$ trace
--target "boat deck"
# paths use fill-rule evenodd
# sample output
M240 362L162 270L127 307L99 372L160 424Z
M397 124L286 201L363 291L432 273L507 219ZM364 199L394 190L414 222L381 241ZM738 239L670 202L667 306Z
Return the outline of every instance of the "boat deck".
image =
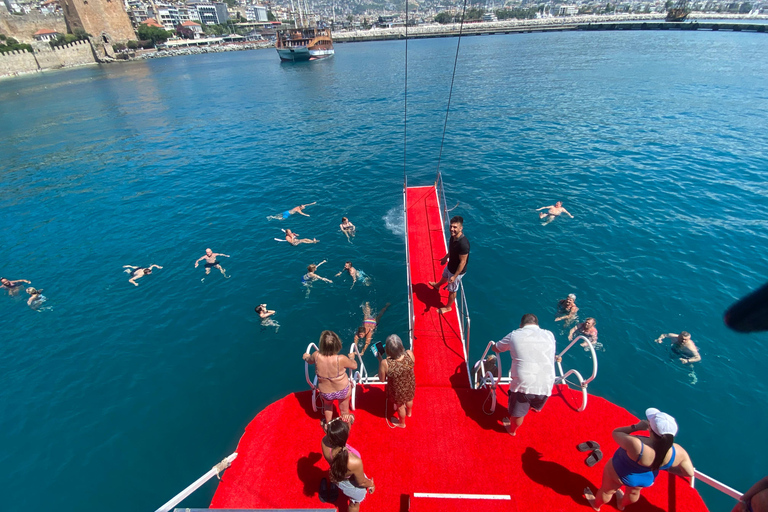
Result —
M611 438L611 429L638 421L630 412L592 394L585 412L577 412L582 393L557 385L543 412L529 414L515 438L508 435L500 422L506 412L506 393L498 392L499 403L493 416L485 414L487 392L470 389L456 312L442 316L435 310L448 293L433 291L426 283L439 277L442 270L438 260L446 253L435 187L416 187L407 189L407 218L415 319L414 326L417 390L413 415L405 429L390 429L385 420L385 390L380 386L358 386L356 418L349 443L361 452L366 472L376 483L376 492L366 498L361 507L370 511L450 512L480 507L486 512L499 510L515 512L593 510L582 496L583 487L599 488L604 461L589 469L583 462L587 454L576 450L576 444L588 440L598 441L607 457L618 447ZM335 505L320 502L318 492L321 479L327 477L328 467L321 454L320 413L312 411L310 390L289 395L265 408L248 426L237 447L238 457L224 474L211 503L211 508L250 509L348 509L342 494ZM632 512L703 512L708 510L697 492L689 487L687 480L661 472L654 486L645 490L639 502L631 507ZM422 493L465 495L465 497L426 497ZM614 502L604 506L602 510L616 510Z

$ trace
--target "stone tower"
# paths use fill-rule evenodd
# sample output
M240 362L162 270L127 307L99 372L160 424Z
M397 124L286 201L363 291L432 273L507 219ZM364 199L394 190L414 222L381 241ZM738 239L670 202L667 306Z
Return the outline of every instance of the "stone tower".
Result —
M78 28L84 29L88 33L101 42L106 43L124 42L137 39L136 35L129 18L124 8L122 0L61 0L67 27L71 32Z

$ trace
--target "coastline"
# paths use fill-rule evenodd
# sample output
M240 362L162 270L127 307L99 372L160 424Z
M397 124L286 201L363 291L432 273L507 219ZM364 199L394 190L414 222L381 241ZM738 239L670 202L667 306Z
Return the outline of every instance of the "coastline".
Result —
M463 27L458 23L441 25L437 24L409 27L408 38L449 37L458 36L461 30L462 35L492 34L498 32L556 31L565 30L576 30L579 26L591 24L604 24L628 22L664 22L666 14L662 13L614 15L589 15L522 20L509 20L490 22L465 23ZM394 28L347 31L333 33L335 43L380 40L405 39L405 27ZM768 20L768 15L751 16L747 15L731 15L696 13L690 15L687 21L679 24L702 20Z

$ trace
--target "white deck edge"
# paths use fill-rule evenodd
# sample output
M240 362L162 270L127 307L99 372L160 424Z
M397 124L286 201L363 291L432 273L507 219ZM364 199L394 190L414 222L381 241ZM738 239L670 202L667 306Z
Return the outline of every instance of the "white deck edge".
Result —
M453 499L475 499L498 500L511 500L511 495L496 495L474 494L459 494L437 493L414 493L413 498L430 498Z

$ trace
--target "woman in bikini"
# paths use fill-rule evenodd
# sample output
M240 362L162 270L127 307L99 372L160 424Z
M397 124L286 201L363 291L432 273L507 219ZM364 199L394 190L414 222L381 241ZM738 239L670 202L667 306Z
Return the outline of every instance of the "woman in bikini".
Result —
M375 490L374 481L365 475L360 453L348 444L350 425L337 418L329 422L326 435L321 442L321 448L323 456L330 466L330 480L337 485L349 500L348 512L357 512L367 493L372 494Z
M302 243L315 243L319 242L315 239L310 239L306 238L302 239L298 238L300 235L291 231L290 229L285 229L285 240L289 242L291 245L296 246Z
M364 347L361 351L361 354L364 354L372 341L372 337L376 329L379 320L391 303L386 304L376 317L373 317L369 302L366 302L363 306L364 318L363 325L359 327L354 337L354 343L356 344L363 338L365 338L365 343Z
M678 427L673 417L654 408L649 408L646 412L647 419L630 426L616 428L611 435L620 446L605 466L600 489L594 495L589 487L584 489L584 495L594 509L598 510L616 494L618 510L623 510L626 506L637 502L643 488L652 486L660 470L667 470L676 475L692 477L694 473L694 467L686 450L674 442ZM650 431L650 436L632 436L633 431ZM626 494L621 491L621 486L626 486Z
M328 330L322 332L319 342L319 350L310 354L306 353L302 356L305 362L316 365L317 387L322 400L324 417L323 422L324 428L333 417L333 402L338 400L340 417L345 421L353 421L353 417L349 412L349 404L351 396L351 386L346 369L357 369L357 364L352 353L347 356L338 354L342 347L341 340L335 332Z
M351 242L350 238L355 236L356 230L354 224L349 221L347 217L342 217L342 221L340 225L341 230L347 237Z
M399 414L399 422L392 418L392 423L401 428L406 428L406 417L411 417L412 413L413 401L415 394L415 379L414 368L415 358L413 352L405 349L399 336L393 334L387 337L385 348L387 357L380 362L378 375L381 381L387 381L387 397Z

